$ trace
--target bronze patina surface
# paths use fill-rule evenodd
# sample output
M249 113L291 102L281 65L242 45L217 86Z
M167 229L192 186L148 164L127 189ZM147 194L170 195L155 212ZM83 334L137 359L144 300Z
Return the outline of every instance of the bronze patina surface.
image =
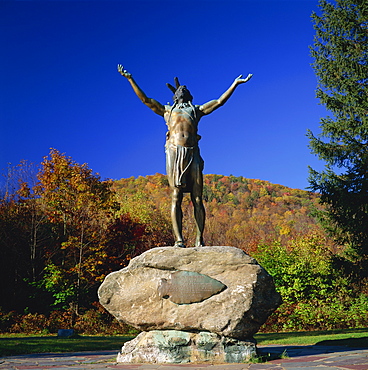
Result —
M196 247L204 245L203 236L205 221L205 211L202 200L203 186L203 167L204 163L199 150L198 143L201 138L198 134L198 123L202 117L211 113L226 103L233 93L237 86L250 80L251 74L243 79L241 75L235 79L231 85L219 98L200 105L192 105L193 97L185 85L180 85L178 78L174 78L176 87L166 84L174 94L173 98L174 104L163 105L152 98L148 98L133 78L131 73L125 70L123 66L118 64L118 72L128 80L136 94L142 102L157 114L163 117L168 127L166 138L166 168L169 182L172 192L171 216L175 238L175 246L185 247L182 231L182 213L181 206L184 193L189 193L194 207L194 215L196 226Z
M222 292L226 287L223 283L206 275L190 271L177 271L172 273L170 279L161 279L159 284L158 291L160 298L168 299L174 303L179 304L189 304L203 301L218 293Z

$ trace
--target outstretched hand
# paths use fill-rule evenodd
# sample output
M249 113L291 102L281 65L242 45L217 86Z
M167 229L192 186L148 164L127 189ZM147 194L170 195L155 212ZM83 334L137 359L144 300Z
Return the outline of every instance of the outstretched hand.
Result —
M238 84L240 84L244 83L248 81L252 78L253 75L251 74L247 74L249 75L245 78L241 78L244 76L241 75L236 78L234 82Z
M121 64L118 64L117 69L119 73L123 76L127 78L130 78L132 76L131 73L127 72Z

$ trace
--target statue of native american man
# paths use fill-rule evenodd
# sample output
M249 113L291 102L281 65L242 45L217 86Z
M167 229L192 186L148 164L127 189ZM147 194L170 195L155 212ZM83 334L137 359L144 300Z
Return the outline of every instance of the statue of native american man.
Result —
M202 200L203 186L203 168L204 162L201 157L198 142L201 138L198 134L198 124L202 116L207 115L223 105L230 98L237 86L251 80L251 73L245 78L237 77L228 89L217 100L213 100L201 105L192 105L193 97L185 85L180 85L178 78L175 78L175 87L167 83L167 87L174 93L173 100L173 105L163 105L152 98L148 98L135 81L130 73L125 70L122 65L118 65L118 72L128 79L134 91L141 101L157 114L163 116L168 127L166 143L166 167L168 179L172 192L172 200L171 215L176 247L185 247L182 231L182 213L181 206L184 193L189 193L194 207L194 215L196 226L196 238L195 247L204 246L203 236L205 221L205 211Z

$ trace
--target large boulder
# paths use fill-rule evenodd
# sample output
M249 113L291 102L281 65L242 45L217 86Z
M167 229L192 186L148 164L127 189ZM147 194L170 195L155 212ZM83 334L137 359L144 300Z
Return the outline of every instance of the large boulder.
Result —
M143 331L158 330L173 330L195 332L208 331L222 336L245 340L251 339L268 317L281 304L281 298L275 289L272 277L252 258L239 249L232 247L218 246L216 247L179 248L168 247L156 248L147 251L131 260L126 268L108 275L98 291L100 303L119 320Z

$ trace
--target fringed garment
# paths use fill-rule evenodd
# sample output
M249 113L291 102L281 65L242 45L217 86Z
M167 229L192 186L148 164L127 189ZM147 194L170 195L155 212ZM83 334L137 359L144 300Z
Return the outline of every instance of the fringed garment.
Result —
M176 187L181 188L185 191L190 192L194 183L197 179L201 178L204 165L204 162L200 155L199 149L197 145L193 147L186 147L179 145L175 145L171 143L167 143L165 147L166 151L166 167L169 183L171 187Z

